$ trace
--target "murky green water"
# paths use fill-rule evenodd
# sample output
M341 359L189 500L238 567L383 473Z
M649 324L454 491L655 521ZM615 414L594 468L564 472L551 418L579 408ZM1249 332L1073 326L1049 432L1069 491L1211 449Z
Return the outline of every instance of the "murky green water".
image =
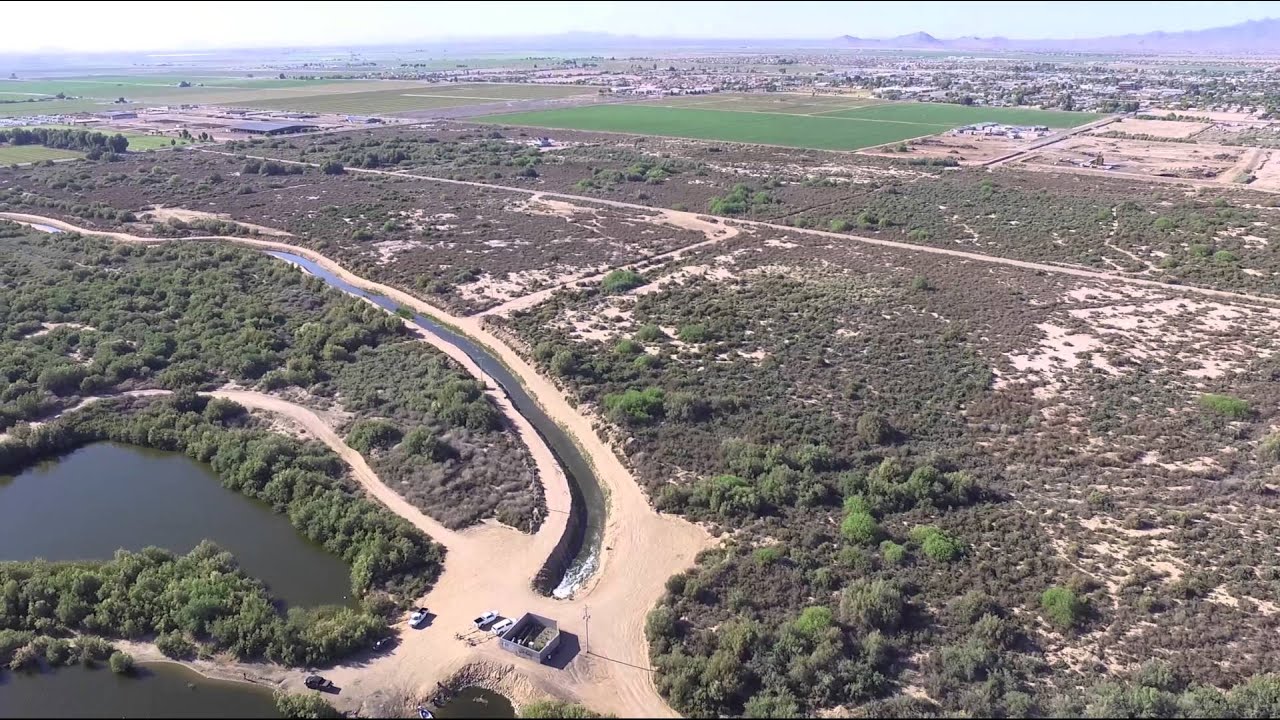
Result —
M278 718L272 693L266 689L247 684L209 680L178 665L161 663L141 665L137 677L122 677L106 669L64 668L55 672L30 675L0 671L0 717L72 718L85 717L120 718Z
M479 687L468 687L461 690L435 712L437 718L516 718L513 705L505 696Z
M120 548L135 550L152 545L183 554L207 538L234 554L246 573L267 583L273 595L292 605L350 604L350 568L338 558L298 534L285 516L273 512L269 507L223 487L210 468L183 455L112 443L97 443L30 468L15 477L0 477L0 560L106 560Z

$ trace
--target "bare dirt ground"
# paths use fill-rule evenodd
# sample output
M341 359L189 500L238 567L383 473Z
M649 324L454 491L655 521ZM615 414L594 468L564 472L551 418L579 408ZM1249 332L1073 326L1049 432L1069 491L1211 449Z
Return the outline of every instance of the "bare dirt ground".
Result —
M1280 150L1265 150L1259 152L1259 156L1253 168L1254 181L1248 185L1252 189L1260 189L1274 191L1280 191Z
M1189 138L1211 127L1213 123L1182 121L1146 120L1126 117L1099 130L1102 132L1118 131L1138 135L1149 135L1155 137L1182 139Z
M1231 181L1236 164L1248 155L1249 149L1238 147L1105 138L1088 135L1081 135L1045 148L1024 158L1023 164L1059 167L1083 167L1103 169L1095 164L1095 160L1100 154L1103 165L1116 172L1134 175L1191 179Z
M927 158L954 158L962 165L979 165L1031 146L1036 141L996 137L943 134L936 135L906 142L911 151L907 153L895 152L895 145L882 146L861 151L858 154L879 156L896 159Z
M139 219L160 222L166 222L172 219L184 222L188 222L204 220L212 220L234 224L258 234L290 238L291 234L285 231L256 224L233 220L228 215L178 208L155 206L144 213Z
M274 241L230 236L208 236L188 241L226 241L299 254L311 259L348 282L379 293L459 328L493 352L520 377L532 397L578 441L605 487L610 504L598 573L572 600L561 601L534 593L531 582L559 536L547 530L563 523L550 518L532 541L525 534L493 524L457 533L445 530L383 485L359 455L311 411L283 400L245 391L227 391L227 397L257 408L282 413L326 443L350 463L357 478L380 500L448 547L443 575L424 601L436 617L424 630L407 630L393 653L325 671L349 695L338 704L354 709L361 699L404 688L416 688L423 698L439 683L478 658L509 661L510 655L500 650L491 635L472 631L469 619L488 609L497 609L511 617L529 611L555 618L570 640L565 652L580 648L563 669L520 662L516 667L533 681L557 688L560 694L598 710L636 717L672 716L672 712L654 689L644 633L644 618L662 594L666 579L691 565L697 552L709 544L706 530L678 518L658 514L617 456L596 434L590 419L573 408L555 385L535 372L515 351L487 331L478 318L456 318L400 290L364 280L314 251ZM42 216L5 213L5 218L130 242L155 243L167 241L115 232L96 232ZM300 689L302 673L293 673L286 687ZM228 667L228 673L249 672L250 668ZM269 670L256 664L251 669L260 676ZM549 509L557 506L549 488L547 498ZM590 619L597 632L586 636Z

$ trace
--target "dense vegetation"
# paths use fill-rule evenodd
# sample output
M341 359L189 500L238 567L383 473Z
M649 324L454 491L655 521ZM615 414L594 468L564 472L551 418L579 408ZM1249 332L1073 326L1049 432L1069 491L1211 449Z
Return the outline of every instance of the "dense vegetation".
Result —
M189 244L143 247L29 234L13 225L0 225L0 253L7 259L0 271L0 431L74 406L82 397L140 388L211 389L229 382L276 392L301 391L309 403L354 413L353 423L382 419L393 422L411 442L397 448L361 447L380 471L426 512L457 528L493 516L521 529L535 530L542 518L541 490L526 451L473 379L439 351L407 338L402 321L376 308L341 295L279 261L247 249Z
M25 145L41 145L45 147L81 151L88 153L90 159L97 159L107 154L121 154L127 151L130 141L120 133L110 136L97 131L57 128L33 127L35 128L0 128L0 144Z
M1268 383L1276 362L1242 363L1241 374L1203 380L1182 374L1220 348L1269 347L1268 311L1237 315L1230 332L1194 334L1212 314L1242 313L1155 291L1139 300L1103 284L1080 287L1071 279L941 260L794 235L756 233L645 273L662 287L646 294L607 295L592 287L557 297L503 323L527 344L531 357L610 423L604 427L661 509L710 523L725 544L700 556L693 570L672 578L647 627L658 687L677 709L689 715L789 716L868 702L879 714L1010 715L1092 712L1117 696L1137 708L1150 692L1101 665L1130 668L1153 656L1167 658L1186 690L1203 703L1220 696L1204 686L1230 687L1274 666L1268 638L1278 624L1242 598L1266 599L1279 564L1254 551L1253 533L1275 530L1270 494L1259 490L1280 453L1266 436L1278 396ZM1053 367L1053 380L1021 384L1012 357L1037 352L1047 327L1058 323L1073 344L1091 342L1118 370ZM1182 308L1187 317L1130 338L1104 331L1144 308ZM1224 463L1220 486L1184 468L1204 458ZM1183 359L1143 363L1141 352L1185 353L1183 333L1200 343ZM680 278L680 267L713 266L728 279ZM1208 599L1212 591L1241 598L1239 607ZM903 687L922 690L928 701L903 698ZM1110 673L1115 683L1077 693ZM1231 505L1222 519L1207 508Z
M11 472L31 462L97 441L111 440L184 453L213 467L227 487L273 506L303 534L352 565L352 592L364 601L362 610L341 607L291 608L283 618L261 584L237 571L233 559L207 543L181 558L155 548L132 554L122 551L109 563L0 563L0 585L6 594L0 628L58 634L81 632L128 638L157 638L160 647L181 655L193 643L210 651L227 652L241 658L263 657L297 666L330 662L361 648L386 632L382 613L416 599L428 589L440 571L443 550L407 522L360 494L344 477L346 467L324 446L304 443L254 427L245 410L234 403L183 391L164 399L103 401L37 429L24 426L0 446L0 472Z

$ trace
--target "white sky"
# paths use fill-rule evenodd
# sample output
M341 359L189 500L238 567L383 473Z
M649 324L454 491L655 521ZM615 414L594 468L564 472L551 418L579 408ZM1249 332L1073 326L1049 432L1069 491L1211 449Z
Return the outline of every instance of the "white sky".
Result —
M987 35L1028 38L1067 38L1166 30L1197 29L1280 15L1280 2L802 2L737 0L732 2L318 2L65 2L5 1L0 7L6 30L1 53L60 49L78 51L349 45L480 36L513 36L588 31L648 36L762 38L827 38L845 34L867 37L889 36L922 30L938 36Z

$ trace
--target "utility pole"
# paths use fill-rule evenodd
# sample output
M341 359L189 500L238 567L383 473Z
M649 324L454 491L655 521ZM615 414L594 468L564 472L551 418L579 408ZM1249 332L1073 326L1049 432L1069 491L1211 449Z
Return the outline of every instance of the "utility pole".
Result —
M589 654L589 621L591 616L589 610L589 606L584 606L583 610L584 630L584 651Z

